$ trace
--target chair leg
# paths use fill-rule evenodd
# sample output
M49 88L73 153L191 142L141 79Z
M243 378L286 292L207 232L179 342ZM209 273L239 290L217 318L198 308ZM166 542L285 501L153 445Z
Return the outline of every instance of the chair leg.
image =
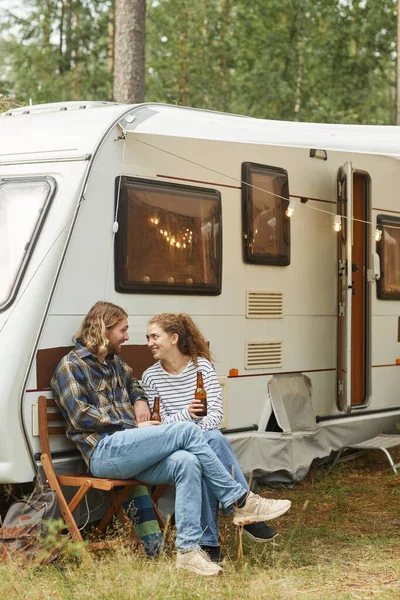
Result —
M153 500L152 496L150 496L150 500L152 505L158 522L161 530L164 531L165 525L165 521L162 515L157 506Z
M50 488L54 490L56 494L61 514L62 517L74 541L83 541L83 539L72 513L62 491L53 468L50 460L47 454L42 454L41 460Z
M163 484L157 485L155 489L151 495L152 500L155 502L157 502L161 496L168 486L170 484L166 483L168 484Z
M332 467L333 468L335 467L338 462L339 462L342 455L343 451L345 448L343 447L341 448L340 448L333 462Z
M157 520L162 531L164 531L165 525L165 521L163 517L156 504L159 499L168 486L168 482L167 484L163 484L157 485L155 489L151 495L150 493L150 500L156 515Z
M111 520L114 515L117 514L118 510L122 507L123 502L125 501L136 484L125 486L119 495L115 497L115 501L112 500L112 504L104 516L98 527L99 532L103 532Z
M386 448L381 447L380 449L385 453L389 461L391 467L395 475L399 474L398 473L397 468L398 465L394 464L394 462L389 452Z
M71 512L75 512L74 511L81 501L86 495L91 487L91 483L90 481L86 481L79 489L72 499L69 504L69 508Z
M137 533L131 520L122 506L121 506L117 512L117 516L122 524L128 531L131 542L134 541L140 546L143 544L141 538ZM117 500L117 496L113 490L110 494L114 502L118 501Z

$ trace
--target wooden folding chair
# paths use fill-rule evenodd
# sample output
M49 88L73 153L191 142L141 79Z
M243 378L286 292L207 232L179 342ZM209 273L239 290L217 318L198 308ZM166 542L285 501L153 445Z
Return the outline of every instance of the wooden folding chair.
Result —
M38 400L39 428L39 434L42 454L41 461L49 486L55 491L62 517L74 541L84 541L75 519L73 513L91 488L108 492L111 500L111 505L97 528L99 533L103 532L115 514L128 530L131 539L141 543L141 539L137 534L130 519L126 514L122 505L129 496L134 487L138 485L148 485L135 479L125 480L98 478L90 475L56 474L51 455L49 435L65 435L65 422L54 400L41 395ZM156 500L150 497L157 519L162 530L164 529L164 521L155 503L164 490L166 486L161 485L156 487L153 493ZM69 503L68 503L63 493L61 486L79 488ZM99 544L91 544L91 548L105 547L104 541ZM123 488L117 495L114 488Z

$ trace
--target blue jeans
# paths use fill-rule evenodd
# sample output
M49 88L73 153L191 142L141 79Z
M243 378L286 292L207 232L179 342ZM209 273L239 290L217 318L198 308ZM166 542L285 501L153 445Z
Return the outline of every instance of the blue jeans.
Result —
M218 429L207 431L204 432L204 437L227 471L245 490L249 490L247 482L242 472L237 458L229 442ZM200 542L201 545L214 546L219 546L218 533L218 515L219 503L208 484L203 479L202 486L202 506L201 523L204 532ZM232 512L232 507L223 510L224 513Z
M176 487L175 516L177 533L176 544L178 551L184 552L197 549L203 532L201 524L202 496L202 479L206 481L211 492L226 510L247 491L232 478L210 447L205 439L203 432L194 423L186 422L130 429L116 432L101 439L90 458L90 468L93 475L98 477L127 479L136 478L145 483L157 484L174 482Z

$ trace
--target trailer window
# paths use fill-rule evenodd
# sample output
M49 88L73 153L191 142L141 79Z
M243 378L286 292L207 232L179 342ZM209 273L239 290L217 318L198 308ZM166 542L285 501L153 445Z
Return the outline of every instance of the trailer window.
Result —
M285 213L289 203L288 175L286 171L280 168L250 163L242 163L242 193L244 258L245 262L273 265L286 266L290 264L290 220Z
M122 177L119 191L119 178L116 183L116 194L119 199L118 219L119 229L115 239L115 283L117 292L125 292L188 294L218 295L221 291L222 251L221 212L221 199L218 191L173 184Z
M11 303L15 294L25 268L27 264L51 197L56 186L54 180L48 176L34 179L18 179L0 180L0 308L3 309Z
M377 294L379 299L394 300L400 300L400 218L386 215L378 215L377 220L378 227L382 230L382 238L377 244L377 251L380 257L381 269L381 276L377 283Z

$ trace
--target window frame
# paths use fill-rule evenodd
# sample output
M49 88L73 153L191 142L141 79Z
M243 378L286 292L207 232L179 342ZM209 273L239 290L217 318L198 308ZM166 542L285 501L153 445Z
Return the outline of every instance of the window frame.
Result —
M289 183L288 172L283 168L251 162L244 162L242 165L242 225L243 247L243 259L245 263L275 266L289 266L291 262L291 234L290 219L286 214L286 210L289 205L290 198L289 193ZM252 208L253 202L251 198L251 185L246 184L250 181L250 174L252 170L263 171L270 175L283 175L286 177L285 192L287 192L287 201L282 200L283 235L287 244L288 251L284 254L267 255L255 254L250 251L250 240L253 239L253 212Z
M116 292L128 294L132 293L169 295L214 296L220 295L222 291L223 246L222 239L222 211L221 192L215 189L188 185L130 176L117 176L115 180L115 207L117 211L118 231L114 239L114 283ZM216 284L211 285L206 288L182 283L172 286L167 283L145 283L139 282L123 283L123 258L126 254L126 232L125 219L121 219L127 186L123 184L133 183L144 184L152 188L161 188L171 190L177 189L213 197L218 202L216 207L219 226L216 242L218 270Z
M16 183L31 183L44 182L48 184L49 190L43 205L41 214L32 233L31 239L27 242L27 246L21 262L16 272L15 278L8 297L0 306L0 313L8 309L12 304L16 297L37 242L40 233L48 213L50 206L57 191L57 183L54 177L45 175L38 176L20 177L0 177L0 189L3 184Z
M392 301L396 301L400 300L400 292L385 292L382 285L382 279L385 275L384 268L385 249L384 238L384 232L381 239L382 240L376 242L376 251L379 256L381 276L377 281L377 297L379 300ZM385 227L385 225L390 226L396 225L400 228L400 218L392 215L380 214L377 217L377 226Z

